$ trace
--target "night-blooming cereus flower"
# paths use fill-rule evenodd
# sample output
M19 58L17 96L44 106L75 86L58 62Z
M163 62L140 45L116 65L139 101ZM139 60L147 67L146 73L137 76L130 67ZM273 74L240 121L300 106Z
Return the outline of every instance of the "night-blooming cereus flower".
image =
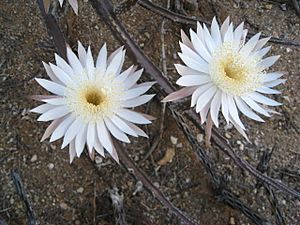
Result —
M68 0L69 3L76 14L77 16L78 14L78 4L77 0ZM51 1L52 0L43 0L44 7L46 12L48 13L49 8ZM64 0L58 0L61 7L63 4Z
M252 119L263 123L263 119L256 114L256 112L268 117L273 111L266 106L277 106L281 104L262 94L279 94L280 92L271 88L284 82L284 79L278 79L284 74L280 72L267 72L266 70L278 60L279 56L264 57L271 48L264 46L270 38L264 38L260 39L260 33L256 34L246 42L247 30L243 28L243 22L235 30L228 17L220 27L214 17L211 27L210 32L205 24L197 23L197 33L190 29L190 39L182 32L182 42L180 42L181 52L179 55L185 65L175 64L176 68L181 77L177 80L177 84L185 87L173 93L166 97L163 101L172 101L192 95L191 102L191 107L195 107L197 113L200 113L202 123L206 121L209 113L215 126L219 127L219 121L218 116L221 111L227 123L231 122L244 137L247 138L244 126L240 119L239 112Z
M33 112L42 114L37 121L52 121L42 137L42 141L49 137L51 142L63 138L62 149L69 144L70 162L74 159L75 155L80 156L86 143L91 157L94 155L94 150L104 157L104 148L118 162L117 152L114 147L111 135L121 141L128 143L130 142L126 134L134 136L147 136L136 124L150 124L151 116L133 111L127 108L139 106L149 101L154 95L143 94L150 89L154 82L148 82L136 84L142 74L143 70L138 70L133 66L122 72L121 71L125 56L125 51L122 46L114 52L107 58L107 49L105 43L99 53L96 63L94 63L90 47L86 50L79 41L78 46L78 58L69 47L67 50L68 63L59 56L55 54L56 65L43 63L46 71L51 80L36 78L36 80L41 86L55 95L43 95L33 96L34 99L42 101L45 103L31 110Z

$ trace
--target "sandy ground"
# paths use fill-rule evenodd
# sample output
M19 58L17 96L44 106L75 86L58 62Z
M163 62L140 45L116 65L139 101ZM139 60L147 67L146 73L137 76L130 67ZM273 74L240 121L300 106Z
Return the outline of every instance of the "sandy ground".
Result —
M16 192L10 174L11 170L17 170L22 178L38 222L42 225L81 224L90 224L109 225L115 224L114 210L107 192L116 186L124 196L124 207L128 224L151 225L179 224L178 220L173 216L145 190L135 193L137 183L127 172L108 157L104 159L98 158L95 166L85 154L70 165L67 150L60 150L61 141L53 143L39 141L48 124L36 122L37 115L27 112L38 103L28 100L27 96L43 92L32 78L37 77L47 77L41 62L54 62L54 50L35 1L2 0L0 4L0 79L1 106L0 153L0 223L4 221L10 225L19 225L26 224L26 217L22 203ZM152 124L144 128L150 136L150 140L131 138L132 144L124 146L134 160L176 206L200 223L206 225L243 224L253 224L238 211L216 201L213 194L209 177L181 132L177 127L170 113L166 111L163 138L159 146L147 160L143 161L160 126L161 103L157 100L139 109L159 118ZM282 55L279 61L272 69L287 71L287 82L279 88L283 93L275 98L284 104L276 110L281 113L267 120L262 125L243 118L247 125L251 143L243 139L234 129L221 127L220 132L224 134L238 153L256 166L263 152L275 146L268 174L277 179L300 191L300 146L299 134L300 130L299 95L300 48L274 44L270 54ZM221 20L230 15L235 24L246 21L246 26L253 32L261 31L263 34L300 41L300 20L291 6L271 1L236 1L215 1L214 5ZM56 15L71 44L74 48L78 39L86 45L91 44L93 52L97 52L101 45L106 42L110 51L119 46L105 25L101 22L88 2L79 0L79 14L77 18L70 9L64 12L59 8ZM231 189L255 210L275 224L268 198L263 188L256 189L253 177L237 168L225 155L213 149L209 152L216 162L219 173L228 175ZM136 5L131 11L121 15L122 20L134 38L154 63L162 69L160 31L162 18ZM177 76L173 64L180 61L176 55L181 26L166 20L165 26L166 30L165 39L167 58L168 77L175 83ZM300 225L300 200L284 193L275 191L287 225ZM205 1L198 0L199 8L187 13L210 21L214 14L210 4ZM176 153L172 161L158 168L158 162L164 155L168 148L174 148ZM199 141L203 144L203 134L197 134ZM155 1L166 7L167 1ZM172 143L171 137L177 138L177 144ZM130 59L126 58L126 67L131 64Z

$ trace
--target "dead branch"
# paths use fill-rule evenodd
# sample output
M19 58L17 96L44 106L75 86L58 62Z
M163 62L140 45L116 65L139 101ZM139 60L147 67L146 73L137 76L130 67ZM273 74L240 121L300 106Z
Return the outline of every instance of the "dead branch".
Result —
M299 1L295 0L292 0L293 5L295 9L296 13L298 16L299 18L300 16L300 10Z
M32 208L31 204L27 196L26 191L24 187L20 176L18 172L14 171L11 171L11 173L12 179L16 189L17 193L21 199L24 205L25 210L29 225L34 225L38 224L36 222L35 215Z
M138 0L125 0L123 1L116 6L114 10L115 14L121 14L126 12L132 9L136 4Z
M126 220L126 216L124 208L123 199L124 201L124 195L121 193L120 195L118 188L114 187L113 189L109 190L110 197L112 202L112 205L114 209L115 213L115 217L116 225L128 225L127 221Z
M143 7L153 12L174 22L181 23L186 25L195 26L197 21L210 25L210 22L204 20L199 18L188 16L173 12L169 10L157 5L153 3L148 0L139 0L139 4ZM270 42L278 44L296 46L300 46L300 42L298 41L280 38L272 37L269 41ZM248 37L251 37L256 34L252 32L248 32ZM262 38L268 36L262 35L261 35Z

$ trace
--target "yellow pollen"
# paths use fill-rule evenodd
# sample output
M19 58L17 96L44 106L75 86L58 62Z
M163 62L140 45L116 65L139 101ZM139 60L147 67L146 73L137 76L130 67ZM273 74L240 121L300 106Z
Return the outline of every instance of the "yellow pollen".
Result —
M212 55L212 60L210 63L210 72L211 78L214 84L223 91L229 94L241 96L242 95L254 91L261 86L262 81L264 72L260 70L257 66L257 60L252 57L244 57L239 51L239 50L233 47L233 43L225 42L222 46L215 50Z
M92 104L94 106L98 106L104 101L105 97L101 91L102 90L96 91L98 90L87 90L89 91L85 94L85 98L87 102L87 103Z
M75 116L81 118L85 123L93 122L95 123L103 118L112 116L121 106L121 98L124 94L124 89L121 83L116 82L113 76L107 76L97 80L93 81L83 78L80 81L78 78L78 83L74 86L68 87L66 94L68 106L70 110Z

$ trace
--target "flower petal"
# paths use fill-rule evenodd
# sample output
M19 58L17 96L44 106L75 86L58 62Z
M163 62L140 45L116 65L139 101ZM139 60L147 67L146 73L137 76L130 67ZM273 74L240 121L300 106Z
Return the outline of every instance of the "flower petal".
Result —
M205 76L197 75L185 75L187 76L183 76L177 80L176 84L180 85L181 86L192 86L201 85L207 83L211 81L211 78L209 76L203 75Z
M212 120L216 127L219 127L219 122L218 117L221 104L221 100L222 94L220 90L218 90L212 100L210 108L210 112Z
M69 108L68 110L67 106L63 105L64 106L59 106L49 110L49 111L46 112L41 115L37 120L40 121L48 121L52 120L57 119L64 116L69 113Z
M148 95L143 95L136 98L124 101L122 104L123 107L128 108L135 107L143 104L151 100L155 95L156 94L152 94Z
M252 119L260 122L264 122L264 120L251 110L247 105L241 98L236 96L235 99L234 97L237 106L240 111L246 116Z
M64 135L71 124L72 123L76 120L75 119L73 116L66 116L62 122L57 127L53 132L51 136L50 141L51 142L55 141L64 136Z
M128 137L115 125L112 123L110 119L106 118L104 118L105 124L111 134L117 139L126 143L130 143L130 141Z
M192 94L198 87L193 86L191 87L185 87L181 89L170 94L164 98L161 102L165 102L174 101L184 98Z
M121 109L116 112L117 115L126 120L137 124L150 124L151 122L151 121L147 119L139 113L135 112L131 110L125 109Z
M65 87L57 83L44 79L39 78L35 78L36 81L44 88L50 92L57 95L64 96L65 94Z

